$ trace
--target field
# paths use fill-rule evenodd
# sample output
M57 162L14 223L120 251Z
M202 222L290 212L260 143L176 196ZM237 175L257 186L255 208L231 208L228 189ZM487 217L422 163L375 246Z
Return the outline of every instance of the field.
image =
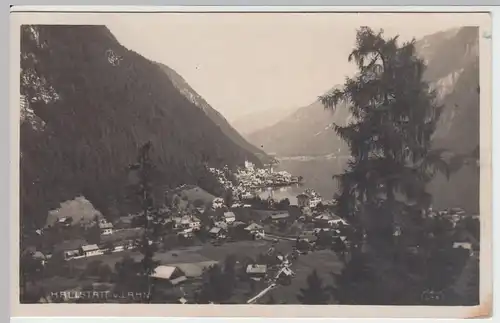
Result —
M180 199L188 201L192 203L197 200L198 200L202 201L204 206L205 205L211 203L215 198L215 196L209 193L201 188L197 186L185 186L176 193L182 198Z
M265 241L240 241L227 243L220 246L214 246L208 243L200 246L195 246L180 248L163 252L159 252L155 254L155 258L162 264L189 263L201 262L213 260L218 261L223 261L228 255L235 255L239 257L244 257L248 256L254 258L261 253L266 253L272 243ZM120 261L124 256L129 256L139 261L143 256L137 251L126 251L85 258L77 259L69 261L75 268L82 269L86 268L87 264L93 261L101 261L113 268L116 262ZM277 250L284 252L290 252L292 249L292 242L282 242L277 246Z
M228 255L234 255L240 260L249 257L254 259L260 254L265 254L271 246L271 242L261 240L259 241L243 241L228 243L218 246L214 246L210 244L206 244L199 246L186 247L165 252L157 253L154 257L163 264L195 263L209 261L223 261ZM298 303L296 297L301 288L307 287L307 277L315 268L323 281L323 284L332 285L332 273L338 273L342 267L342 263L332 251L327 250L323 250L300 256L293 264L291 268L296 275L289 286L279 286L260 299L259 303L265 302L271 294L277 300L290 304ZM115 263L127 255L139 260L142 256L138 251L126 251L123 252L74 260L70 262L80 269L84 269L90 261L99 260L113 268ZM250 293L248 284L243 282L238 284L233 296L232 300L240 303L249 298L266 286L258 286L254 293ZM294 242L281 240L275 247L276 251L285 254L291 252Z

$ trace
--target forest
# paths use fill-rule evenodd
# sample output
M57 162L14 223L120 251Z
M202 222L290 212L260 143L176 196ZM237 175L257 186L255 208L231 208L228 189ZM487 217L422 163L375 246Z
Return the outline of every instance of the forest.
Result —
M22 103L20 134L20 206L22 227L29 230L43 226L48 210L59 207L59 203L83 194L106 216L112 217L127 211L127 165L135 159L138 147L148 141L152 141L152 155L156 168L155 181L160 190L182 184L197 184L211 192L218 189L216 182L206 170L204 166L219 167L228 164L231 168L241 164L247 159L259 165L260 161L253 153L235 143L198 107L181 94L159 65L120 45L105 26L26 26L21 26L21 93Z

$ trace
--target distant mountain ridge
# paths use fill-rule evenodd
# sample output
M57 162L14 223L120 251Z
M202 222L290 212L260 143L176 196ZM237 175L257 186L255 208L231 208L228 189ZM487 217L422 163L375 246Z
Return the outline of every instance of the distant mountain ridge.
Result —
M246 135L250 134L267 127L274 125L282 119L295 112L295 109L290 107L286 107L284 108L280 108L264 110L252 111L246 114L231 121L231 123L235 129L237 129L241 134Z
M463 27L427 36L418 41L416 45L417 52L427 62L428 66L424 76L427 81L437 88L440 100L445 107L435 138L437 144L446 146L458 151L472 151L479 142L479 95L478 91L479 79L479 33L477 27ZM273 125L250 134L245 137L256 146L263 147L267 153L273 153L279 156L298 156L307 155L314 156L327 155L332 153L343 154L348 152L347 147L334 132L330 125L334 123L345 124L350 120L350 113L341 107L334 112L326 111L321 103L317 100L308 106L300 108L290 115ZM465 140L455 140L461 137Z
M238 131L233 128L221 113L211 107L209 103L202 97L188 84L184 78L171 68L163 64L157 63L160 67L169 77L173 84L179 91L182 94L191 102L201 109L217 126L219 126L223 133L244 149L252 152L264 162L268 162L269 158L265 152L249 143Z

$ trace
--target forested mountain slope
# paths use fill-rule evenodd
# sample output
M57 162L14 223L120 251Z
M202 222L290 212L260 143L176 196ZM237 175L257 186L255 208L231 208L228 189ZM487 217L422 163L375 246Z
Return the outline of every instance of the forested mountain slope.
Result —
M200 109L175 87L170 79L157 64L120 45L105 26L22 26L21 53L21 92L22 102L20 140L21 155L20 168L20 191L22 226L42 225L49 209L56 207L62 202L83 193L104 215L115 215L126 211L127 166L136 159L138 147L150 139L153 145L153 158L157 168L156 184L171 187L185 183L198 185L212 192L218 188L203 167L205 163L215 166L242 164L246 158L260 164L254 153L235 143Z

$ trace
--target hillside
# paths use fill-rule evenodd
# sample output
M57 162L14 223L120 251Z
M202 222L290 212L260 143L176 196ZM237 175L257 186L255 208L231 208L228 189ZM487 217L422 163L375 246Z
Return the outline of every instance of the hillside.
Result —
M269 162L268 156L261 150L252 145L237 132L228 122L224 117L224 116L214 109L194 90L188 84L177 72L164 64L158 63L160 67L168 76L174 85L187 99L198 107L218 126L219 126L223 133L244 149L254 153L262 162Z
M333 153L340 153L345 152L347 148L333 130L330 125L335 121L345 123L348 119L348 112L344 109L339 109L334 112L325 110L323 106L318 100L310 105L299 109L284 119L269 127L248 135L249 142L264 148L267 153L271 153L280 156L321 156Z
M138 146L151 139L153 146L152 157L156 165L155 186L175 187L182 184L195 184L212 193L217 189L214 178L204 169L204 164L216 167L240 165L246 159L261 164L253 152L238 145L198 107L185 97L157 64L120 45L105 26L44 26L22 26L21 53L21 92L22 104L20 134L20 190L21 221L23 227L38 226L45 222L49 210L58 207L60 203L82 194L106 216L115 216L128 209L127 166L136 159Z

